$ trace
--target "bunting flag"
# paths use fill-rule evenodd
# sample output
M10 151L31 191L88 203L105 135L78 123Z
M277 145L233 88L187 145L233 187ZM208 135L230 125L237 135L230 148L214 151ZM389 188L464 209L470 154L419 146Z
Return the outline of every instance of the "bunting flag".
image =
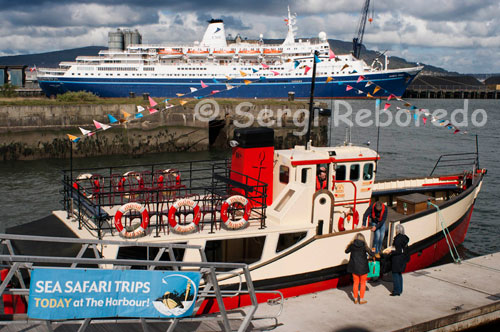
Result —
M269 69L269 66L267 64L261 63L262 67L265 69Z
M244 80L245 85L247 85L251 83L252 82L248 80Z
M215 84L219 84L219 82L214 78L212 79Z
M243 77L247 76L247 74L245 72L241 71L240 70L240 75Z
M118 122L118 120L110 114L107 115L110 123L114 123Z
M359 83L365 79L365 77L361 75L361 77L360 75L357 81L357 83Z
M168 109L174 107L174 105L172 104L167 104L165 105L166 109Z
M370 81L368 81L365 85L365 87L368 87L372 85L373 83Z
M260 71L254 68L252 68L252 72L254 73L258 73L256 72Z
M82 135L87 136L91 136L92 132L89 130L87 130L83 128L79 127L80 131L81 131Z
M341 72L342 71L350 66L347 64L346 64L341 68Z
M166 99L164 99L163 102L166 103L171 99L168 98ZM191 89L193 89L192 87Z
M227 83L226 83L226 89L229 90L233 89L235 87L231 85Z
M330 49L329 50L329 59L335 59L336 57L334 52Z
M386 109L390 108L391 104L387 103L385 103L384 110L388 110Z
M124 118L127 118L131 116L131 114L126 112L126 111L121 110L121 111L123 114Z
M310 67L306 65L305 67L305 71L304 74L306 75L311 68L312 67Z
M157 112L158 112L158 110L154 108L149 108L149 114L153 114Z
M226 78L228 81L232 80L232 77L228 76L226 76Z
M139 119L137 118L142 118L143 116L143 114L141 113L136 113L134 116L134 118Z
M381 88L378 86L376 86L373 91L373 94L376 94Z
M177 96L180 97L184 96L184 94L180 93L176 93Z
M296 60L294 62L294 69L296 69L300 64L300 62Z
M207 85L202 81L200 81L201 82L201 86L202 88L206 88L209 86Z
M274 75L275 76L279 75L279 72L275 71L271 71Z
M320 59L315 53L314 55L314 59L315 63L319 63L323 61L321 60Z
M157 105L157 103L149 96L148 95L149 102L151 107L153 107Z
M456 134L461 131L459 129L455 129L454 134Z
M220 90L215 90L211 91L211 94L215 94L220 92Z
M67 134L68 138L74 143L78 142L80 139L81 138L70 134Z
M393 98L397 98L396 99L398 98L393 94L390 94L387 100L388 101L389 101Z
M193 87L190 87L191 94L192 93L193 93L199 90Z
M102 128L102 124L99 122L95 120L93 120L94 126L95 124L96 129L100 129Z
M334 79L331 77L327 77L326 82L327 83L328 83Z
M144 107L143 107L139 105L137 107L137 111L140 112L141 112L145 110Z
M186 105L184 104L188 103L188 101L182 100L181 99L180 104L181 106Z
M367 93L367 97L371 98L375 98L369 93Z
M347 91L349 91L353 89L353 87L349 85L347 85L346 90Z
M425 117L422 118L424 125L425 125L427 121L427 118Z
M262 76L260 76L259 79L261 81L265 81L266 79L266 77Z

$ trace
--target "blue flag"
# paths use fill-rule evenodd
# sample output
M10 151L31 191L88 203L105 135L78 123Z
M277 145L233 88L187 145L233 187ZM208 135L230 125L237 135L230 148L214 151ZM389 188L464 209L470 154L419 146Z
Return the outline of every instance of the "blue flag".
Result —
M299 66L300 62L296 60L295 62L294 60L294 67L295 69Z
M142 118L143 116L143 114L141 113L137 113L133 116L136 118Z
M266 77L262 76L260 76L259 80L261 81L265 81L266 79Z
M259 70L252 68L252 69L253 73L259 72L257 71Z
M110 123L115 123L119 121L111 115L109 114L107 115Z
M213 77L213 82L217 84L220 83L214 78Z
M322 61L323 60L320 60L318 56L317 56L315 53L314 58L315 63L318 63Z

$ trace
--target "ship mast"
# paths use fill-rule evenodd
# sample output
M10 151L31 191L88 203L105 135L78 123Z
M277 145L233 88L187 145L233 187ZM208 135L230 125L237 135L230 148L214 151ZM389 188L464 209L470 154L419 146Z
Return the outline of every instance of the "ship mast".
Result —
M292 15L290 11L290 7L288 5L288 18L284 20L287 22L288 32L285 40L282 45L287 45L295 43L295 30L296 30L294 26L296 22L296 14Z

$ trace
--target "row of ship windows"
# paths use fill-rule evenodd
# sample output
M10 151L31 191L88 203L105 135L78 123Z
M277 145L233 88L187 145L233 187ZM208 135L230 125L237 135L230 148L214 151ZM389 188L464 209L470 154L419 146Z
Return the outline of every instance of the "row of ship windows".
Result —
M138 71L138 68L136 67L97 67L97 70L100 71ZM155 67L143 67L143 71L154 71L155 69ZM82 70L81 66L77 68L80 70ZM92 69L88 69L86 70L90 70Z
M189 77L214 77L214 74L153 74L153 76L167 76L184 77L188 76ZM292 75L291 73L283 73L279 76L306 76L306 73L296 73ZM328 75L341 74L341 72L334 72L330 73L324 72L318 72L318 75ZM101 76L100 72L97 74L91 73L85 73L84 76ZM106 73L105 76L121 76L120 73L113 74L115 73ZM147 74L133 73L130 76L148 76ZM274 74L263 74L259 76L270 77L274 77ZM72 76L82 76L82 73L71 73ZM124 72L123 76L129 76L129 74ZM50 74L55 74L53 73L47 73Z

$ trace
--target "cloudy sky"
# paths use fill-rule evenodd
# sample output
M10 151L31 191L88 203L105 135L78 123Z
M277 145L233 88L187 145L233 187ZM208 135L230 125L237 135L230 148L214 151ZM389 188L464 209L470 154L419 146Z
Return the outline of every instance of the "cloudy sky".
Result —
M107 32L116 28L138 28L142 35L144 43L177 42L190 42L201 39L208 18L223 18L226 25L226 32L256 38L262 33L265 38L284 38L286 34L285 18L287 4L297 15L298 37L316 37L319 31L326 31L328 38L351 41L355 32L364 0L253 0L249 1L209 0L139 0L0 0L0 55L36 53L93 45L107 45ZM500 0L372 0L374 7L373 23L367 23L364 41L368 48L380 50L390 50L390 54L403 57L410 61L425 63L464 73L500 73Z

